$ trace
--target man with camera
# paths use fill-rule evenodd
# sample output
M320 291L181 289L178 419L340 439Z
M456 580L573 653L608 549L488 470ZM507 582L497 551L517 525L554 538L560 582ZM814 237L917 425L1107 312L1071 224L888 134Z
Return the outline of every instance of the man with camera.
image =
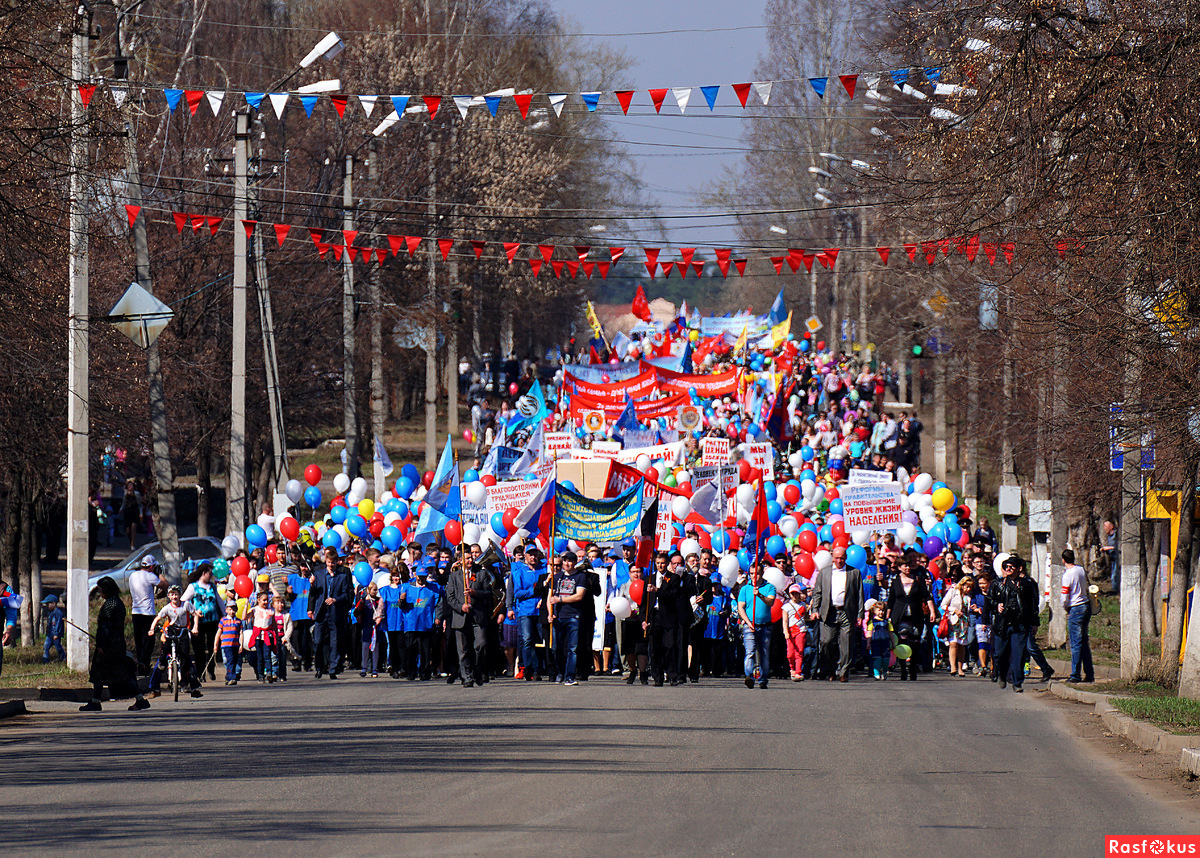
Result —
M996 678L1002 689L1010 682L1015 693L1023 692L1024 669L1028 651L1028 637L1037 628L1038 612L1038 596L1036 586L1031 579L1019 574L1026 562L1015 554L1004 559L1001 568L1002 579L989 592L988 599L991 610L995 669Z

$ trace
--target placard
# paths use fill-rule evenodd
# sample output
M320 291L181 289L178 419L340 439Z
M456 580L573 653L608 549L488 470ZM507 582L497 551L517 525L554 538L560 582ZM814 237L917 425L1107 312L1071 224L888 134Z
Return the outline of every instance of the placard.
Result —
M848 476L849 485L872 484L876 484L893 482L894 478L893 473L886 471L875 471L860 469L850 469Z
M487 489L487 510L489 521L492 514L512 508L519 510L523 509L529 501L544 485L544 480L519 480L495 484Z
M563 432L548 432L544 434L544 449L546 458L552 461L565 455L572 447L574 438L571 433Z
M736 490L739 482L738 468L731 465L703 466L694 467L690 472L693 489L697 489L702 485L717 478L719 472L721 479L720 484L723 492L727 494Z
M772 445L767 442L755 442L745 444L745 457L753 467L761 470L768 481L774 480L774 454Z
M702 441L702 466L715 466L729 463L730 447L730 442L728 438L704 437Z
M621 442L613 441L594 441L591 448L594 457L598 458L617 459L621 453L623 448Z
M848 532L858 530L876 531L898 528L902 523L900 493L901 485L896 482L884 483L847 485L840 492L843 510L844 526Z
M670 549L674 529L671 521L672 517L671 506L668 499L660 499L657 513L655 531L655 545L657 550L666 551Z

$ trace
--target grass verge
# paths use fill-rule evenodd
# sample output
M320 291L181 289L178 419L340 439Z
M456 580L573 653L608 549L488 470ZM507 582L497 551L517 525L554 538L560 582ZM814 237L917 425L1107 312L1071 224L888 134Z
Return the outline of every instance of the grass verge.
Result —
M1200 734L1200 701L1168 696L1161 697L1111 698L1110 703L1121 712L1136 719L1147 721L1162 729L1175 734Z

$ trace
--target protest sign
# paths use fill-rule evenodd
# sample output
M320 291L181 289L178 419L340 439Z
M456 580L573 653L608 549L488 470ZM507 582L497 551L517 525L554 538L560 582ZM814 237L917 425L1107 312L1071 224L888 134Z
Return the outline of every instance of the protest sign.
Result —
M705 437L702 441L702 465L709 466L728 464L730 451L730 443L728 439L722 438Z
M897 528L902 524L900 494L900 484L895 482L885 483L848 485L842 488L840 494L843 507L844 526L847 531L862 530L876 531Z

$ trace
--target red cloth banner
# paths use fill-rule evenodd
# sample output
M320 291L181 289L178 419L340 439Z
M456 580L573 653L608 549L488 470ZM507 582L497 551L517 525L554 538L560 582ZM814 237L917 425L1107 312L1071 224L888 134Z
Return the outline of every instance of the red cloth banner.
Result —
M702 398L731 395L737 392L740 372L736 368L725 372L711 375L695 375L672 371L643 362L643 367L654 371L657 377L657 384L661 390L688 393L693 386Z
M626 393L634 400L646 397L656 389L658 382L653 365L645 364L642 372L631 378L606 384L595 384L580 379L572 375L569 370L565 372L564 387L569 386L575 394L582 394L595 400L623 407Z

